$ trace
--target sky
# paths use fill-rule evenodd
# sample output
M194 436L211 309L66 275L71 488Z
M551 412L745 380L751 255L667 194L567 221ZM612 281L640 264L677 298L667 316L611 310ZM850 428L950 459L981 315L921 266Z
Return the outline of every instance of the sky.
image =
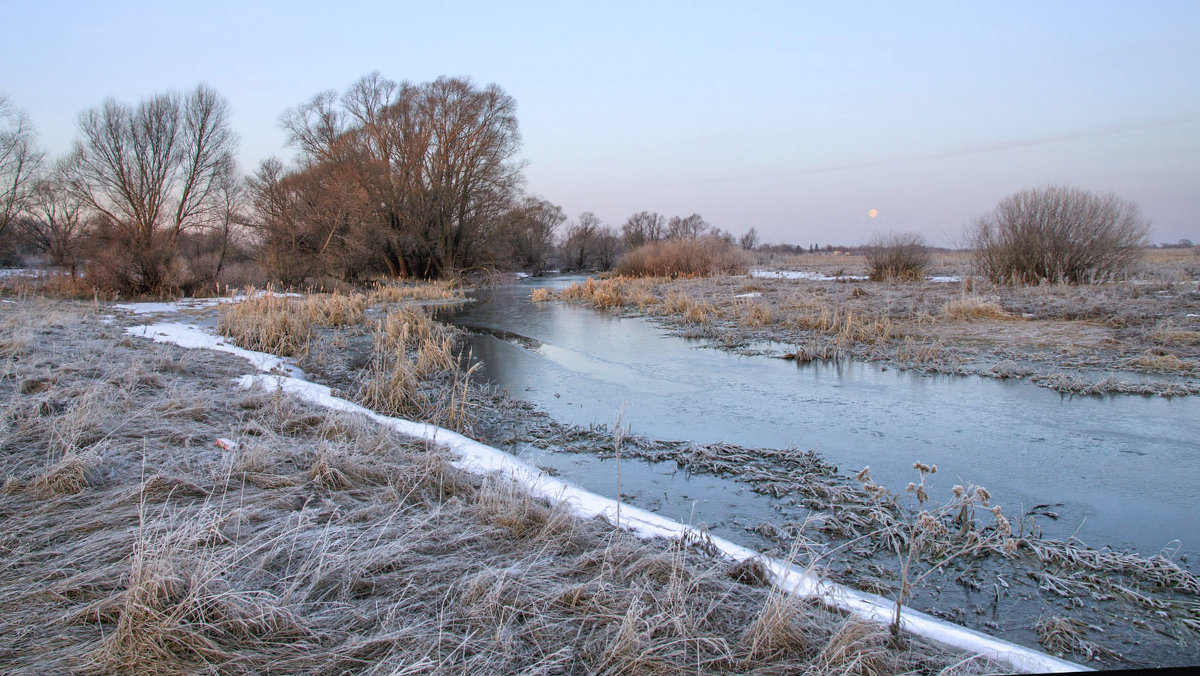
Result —
M935 245L960 246L971 223L1014 190L1063 183L1116 194L1141 206L1155 243L1200 238L1200 2L698 2L675 3L377 2L77 2L0 0L0 90L32 118L43 147L52 158L70 151L80 113L112 97L130 105L156 93L208 84L229 100L244 173L269 157L291 158L278 117L324 90L342 91L373 70L390 79L426 82L444 74L497 84L517 101L527 191L559 205L572 217L590 210L614 228L638 210L683 216L694 212L736 236L755 226L763 242L858 244L888 232L918 232Z

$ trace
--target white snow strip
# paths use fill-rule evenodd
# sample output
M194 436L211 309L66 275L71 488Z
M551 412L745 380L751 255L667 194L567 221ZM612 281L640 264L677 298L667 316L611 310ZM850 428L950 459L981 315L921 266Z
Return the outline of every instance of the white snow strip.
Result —
M164 302L144 302L117 304L111 306L117 309L124 310L136 315L164 313L173 313L182 310L206 308L225 303L240 302L248 297L243 293L239 293L232 296L205 298L183 298L176 301ZM282 293L270 291L254 291L255 295L271 295L287 297L303 297L303 294L295 293Z
M128 334L147 336L159 342L171 342L183 347L217 349L244 357L261 370L287 374L242 376L238 382L243 388L274 387L329 409L361 414L400 433L443 445L460 456L455 465L477 473L501 472L524 485L535 494L567 502L576 514L587 518L602 515L616 522L617 502L551 476L512 455L449 430L431 425L385 416L334 395L331 388L304 380L300 371L276 356L236 348L194 326L178 324L157 324L127 329ZM1042 673L1088 670L1083 666L940 620L908 608L902 614L902 627L906 631L956 649L990 658L1020 671ZM872 621L890 623L894 604L881 596L861 592L822 580L785 561L769 557L721 538L709 536L713 545L735 561L758 557L781 587L803 596L820 596L825 602ZM620 505L620 524L643 537L682 538L694 532L686 525L630 505Z
M818 272L808 271L794 271L772 270L752 269L749 274L751 277L760 278L789 279L795 279L817 281L858 280L866 280L867 276L855 275L829 276Z
M751 277L762 278L805 280L814 281L838 281L843 280L856 281L867 280L868 276L856 275L828 276L822 273L811 271L777 270L752 269L749 274ZM950 283L962 281L959 276L932 276L927 278L928 281L938 283Z
M271 354L247 350L228 343L222 337L214 335L197 326L178 323L158 323L125 328L125 333L135 336L146 337L156 342L173 344L186 348L202 348L230 353L248 360L257 369L267 372L281 373L300 378L306 377L304 372L288 360Z
M759 292L752 292L748 293L740 294L734 296L734 298L752 298L761 297L762 294Z
M523 272L516 272L516 277L520 279L524 279L529 277L531 276L527 273Z

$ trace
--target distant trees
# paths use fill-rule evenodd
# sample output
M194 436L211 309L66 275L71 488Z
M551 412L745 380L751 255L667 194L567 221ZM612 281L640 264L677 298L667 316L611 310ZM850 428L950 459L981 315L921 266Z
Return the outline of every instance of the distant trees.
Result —
M627 249L632 249L646 243L665 239L667 234L667 221L662 215L655 212L642 211L631 215L622 226L621 233L623 246Z
M614 230L608 227L592 212L583 212L568 228L566 237L560 248L560 257L563 267L570 270L609 269L614 265L620 249L620 240Z
M201 85L188 94L158 94L133 107L111 100L80 115L80 138L64 169L66 190L95 216L96 235L104 245L96 250L93 261L111 284L139 292L158 291L179 280L172 272L181 235L221 220L219 187L234 170L233 153L237 142L228 122L228 103L212 90Z
M543 199L527 196L520 200L503 215L497 239L504 256L510 263L533 274L540 274L546 270L553 255L556 232L568 220L561 208Z
M669 239L695 239L707 233L711 227L697 212L685 217L676 216L671 218L667 227L667 235Z
M1078 283L1121 273L1138 258L1139 249L1147 243L1149 224L1135 204L1121 199L1111 193L1096 193L1070 186L1049 186L1016 192L1002 199L992 211L979 219L971 235L979 270L995 282L1035 284L1042 280Z
M66 177L66 165L60 162L51 173L41 178L34 184L27 207L28 217L21 221L23 233L27 242L46 255L52 265L69 270L72 277L76 275L78 265L86 245L86 214L84 205L78 194L69 190Z
M0 93L0 238L4 237L10 226L29 204L33 183L43 156L36 147L34 132L28 117Z
M759 237L756 228L752 227L739 238L739 244L742 249L748 251L754 250L759 245Z
M286 210L281 203L264 213L259 227L268 233L267 242L290 244L290 253L273 252L269 257L303 254L323 256L362 249L392 275L431 278L478 263L484 256L483 246L513 204L521 178L520 165L512 160L520 145L514 100L495 85L477 87L467 79L445 77L419 85L389 81L375 73L362 78L340 97L328 91L284 115L283 122L300 154L299 168L282 174L276 167L254 182L258 202L288 196ZM285 221L275 222L273 216L286 214ZM351 276L354 270L343 265L341 271ZM355 206L335 206L354 199ZM321 262L298 267L321 268Z

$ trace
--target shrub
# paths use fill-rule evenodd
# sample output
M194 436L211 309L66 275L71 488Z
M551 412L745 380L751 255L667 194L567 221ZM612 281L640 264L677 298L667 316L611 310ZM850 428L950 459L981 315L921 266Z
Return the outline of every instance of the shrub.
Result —
M1044 280L1077 283L1121 275L1138 258L1138 249L1146 244L1149 226L1137 206L1110 193L1099 194L1068 186L1049 186L1017 192L1002 199L993 211L979 219L972 234L976 263L981 273L997 283L1034 284Z
M883 281L891 279L919 281L925 279L925 272L929 264L929 256L924 239L921 235L913 233L891 234L886 237L876 237L869 246L867 256L868 276L871 281Z
M703 237L694 239L676 239L647 243L624 254L619 260L616 267L617 274L625 276L638 276L691 277L724 274L745 274L748 267L748 256L736 244L714 237Z

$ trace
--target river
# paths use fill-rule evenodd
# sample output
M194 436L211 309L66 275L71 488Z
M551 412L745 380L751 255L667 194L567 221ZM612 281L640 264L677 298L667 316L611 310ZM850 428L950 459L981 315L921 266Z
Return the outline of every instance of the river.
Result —
M1047 536L1063 539L1073 536L1088 545L1153 554L1168 546L1186 554L1200 541L1200 520L1195 519L1195 489L1200 475L1200 399L1129 396L1067 396L1023 381L922 374L863 362L797 364L772 358L739 356L673 335L653 322L566 304L530 302L530 291L540 286L561 287L579 278L529 279L476 292L476 302L444 314L445 319L474 331L469 346L483 365L478 377L536 405L563 423L612 425L620 412L633 433L651 438L734 443L742 446L813 449L848 475L869 464L875 480L898 492L918 477L911 464L917 460L940 467L932 482L937 496L947 495L953 483L984 485L1010 515L1038 505L1051 504L1058 518L1037 520ZM546 461L587 487L611 480L611 470L597 477L593 462L554 460ZM738 499L753 502L756 496L720 496L720 513L735 511ZM636 472L670 474L669 469L626 469L628 486L638 486ZM699 496L716 487L694 477L691 492Z

